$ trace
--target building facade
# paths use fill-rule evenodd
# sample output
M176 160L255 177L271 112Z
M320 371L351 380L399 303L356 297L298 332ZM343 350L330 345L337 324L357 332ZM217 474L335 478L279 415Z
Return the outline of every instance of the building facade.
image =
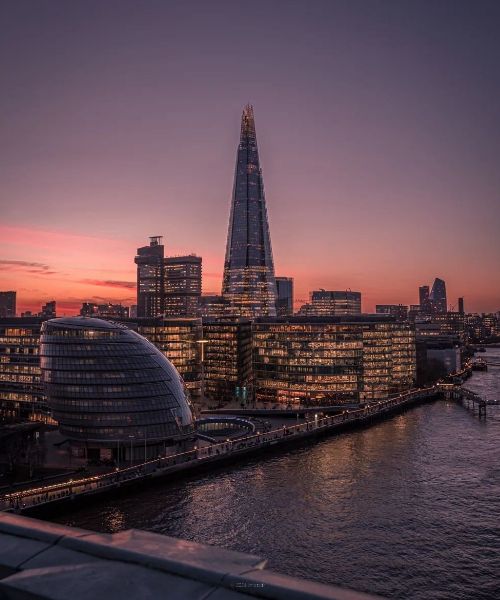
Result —
M150 238L150 244L137 249L137 254L134 261L137 266L137 317L152 317L163 316L165 312L165 290L166 272L164 252L164 248L161 236L155 236Z
M223 278L222 295L229 301L233 315L248 318L276 315L276 284L262 173L259 160L253 108L249 105L244 108L242 115L240 141L238 149L228 233Z
M129 308L120 304L114 304L110 303L100 304L86 302L82 304L80 311L80 316L115 319L125 319L129 317Z
M45 395L42 389L39 353L40 332L43 319L39 317L13 318L0 318L0 420L7 421L38 420L46 422L52 422Z
M409 389L415 380L416 372L414 333L408 323L400 323L389 317L362 316L358 317L293 318L274 320L257 320L253 325L255 400L277 404L327 405L375 401L386 397L391 393Z
M289 277L276 277L277 299L276 311L278 317L288 316L293 314L294 296L293 278Z
M432 313L446 313L448 309L447 306L447 301L446 286L445 281L437 277L434 281L431 291L429 295L429 300Z
M122 325L94 318L74 317L46 321L42 326L40 349L42 380L49 404L58 423L61 434L69 439L74 450L90 459L127 460L141 460L154 457L168 444L185 440L193 434L192 414L182 380L175 368L151 342Z
M16 317L16 298L17 294L16 291L0 291L0 318Z
M361 315L361 293L349 291L327 291L322 289L313 291L310 293L310 303L305 304L299 310L298 315L303 316L340 316Z
M203 338L205 342L203 366L204 396L215 401L220 404L234 400L239 400L243 405L251 399L253 393L252 386L253 381L252 372L252 330L250 321L238 319L238 320L203 321Z
M408 320L409 311L409 307L407 305L397 304L384 304L380 305L376 305L376 314L388 315L396 317L397 320L405 321Z
M202 258L194 255L170 257L165 258L166 278L165 301L165 313L166 317L194 317L198 316L199 301L202 289Z

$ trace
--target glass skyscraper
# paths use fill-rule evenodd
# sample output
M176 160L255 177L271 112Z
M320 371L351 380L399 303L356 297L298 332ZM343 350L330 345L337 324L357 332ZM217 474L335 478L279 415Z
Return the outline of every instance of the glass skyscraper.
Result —
M232 314L244 317L276 316L276 301L277 297L275 276L263 183L262 172L260 167L253 110L252 106L247 105L242 113L240 142L238 148L224 270L222 294L229 301Z
M447 313L447 303L446 286L445 281L437 277L434 281L429 297L431 308L433 313Z

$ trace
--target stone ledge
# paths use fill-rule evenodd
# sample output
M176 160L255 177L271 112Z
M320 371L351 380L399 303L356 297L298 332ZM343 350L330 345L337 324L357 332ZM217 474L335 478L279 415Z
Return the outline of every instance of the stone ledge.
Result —
M266 561L259 557L138 530L129 530L114 534L100 534L0 512L0 598L10 600L84 600L90 598L112 600L155 600L247 600L252 597L274 600L375 600L373 596L279 574L265 569Z

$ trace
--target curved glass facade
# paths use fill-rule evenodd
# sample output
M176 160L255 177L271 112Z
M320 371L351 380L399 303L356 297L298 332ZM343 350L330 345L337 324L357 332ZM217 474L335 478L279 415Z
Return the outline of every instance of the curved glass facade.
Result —
M167 358L150 342L125 326L94 318L74 317L54 319L43 323L40 350L42 379L49 403L62 434L78 445L101 448L114 448L121 443L131 448L138 445L145 448L161 445L168 441L184 439L193 432L192 414L182 378Z

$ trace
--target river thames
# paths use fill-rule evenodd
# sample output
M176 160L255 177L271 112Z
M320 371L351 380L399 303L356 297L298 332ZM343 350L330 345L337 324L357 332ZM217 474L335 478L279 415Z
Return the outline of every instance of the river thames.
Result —
M133 492L126 497L100 500L58 518L57 522L105 532L137 528L256 554L268 558L270 568L286 574L344 586L396 599L500 599L500 407L488 407L487 420L481 420L463 407L452 402L438 401L419 407L365 429L348 432L292 450L282 451L265 458L247 459L243 464ZM500 349L491 349L484 355L490 362L489 372L476 372L464 385L490 400L500 400Z

